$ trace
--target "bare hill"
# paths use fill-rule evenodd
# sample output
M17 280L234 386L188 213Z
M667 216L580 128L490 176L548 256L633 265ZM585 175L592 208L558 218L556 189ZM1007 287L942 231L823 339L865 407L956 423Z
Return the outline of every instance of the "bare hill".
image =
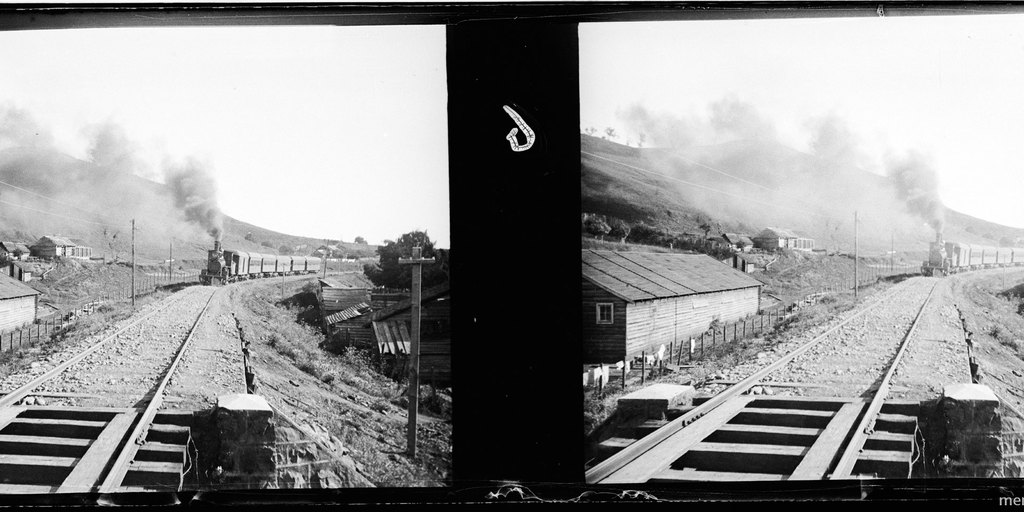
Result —
M178 175L168 174L166 185L134 175L132 164L117 158L104 160L102 164L79 160L48 148L14 147L0 152L0 180L14 186L0 187L0 239L33 243L43 235L59 235L79 241L93 248L95 256L104 256L110 259L130 258L131 219L137 219L136 248L140 262L166 261L170 242L176 259L202 259L213 244L213 231L220 232L225 248L276 254L283 244L298 254L309 255L326 242L322 239L294 236L269 230L226 216L218 216L212 182L199 165L193 162L182 163ZM358 257L375 256L376 246L341 242L338 253Z

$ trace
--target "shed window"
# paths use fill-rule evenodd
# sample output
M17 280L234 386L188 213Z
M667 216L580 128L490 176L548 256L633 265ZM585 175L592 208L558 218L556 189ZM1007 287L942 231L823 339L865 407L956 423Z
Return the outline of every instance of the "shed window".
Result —
M597 324L613 324L613 303L597 303Z

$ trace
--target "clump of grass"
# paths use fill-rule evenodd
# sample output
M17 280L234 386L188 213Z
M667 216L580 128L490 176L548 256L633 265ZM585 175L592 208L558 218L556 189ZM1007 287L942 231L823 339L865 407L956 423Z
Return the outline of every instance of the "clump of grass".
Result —
M1001 326L997 325L993 325L987 330L987 334L1001 343L1007 340L1006 336L1006 331ZM1008 340L1012 343L1014 340Z

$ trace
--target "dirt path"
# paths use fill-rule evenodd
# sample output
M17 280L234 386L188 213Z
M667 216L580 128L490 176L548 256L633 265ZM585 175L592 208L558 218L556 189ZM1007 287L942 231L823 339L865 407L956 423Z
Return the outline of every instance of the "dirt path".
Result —
M1017 304L997 295L1001 292L1024 282L1024 269L993 269L955 275L949 278L954 299L966 318L968 327L973 333L975 344L974 352L981 367L981 383L990 386L1009 407L1019 412L1024 411L1024 317L1017 313Z

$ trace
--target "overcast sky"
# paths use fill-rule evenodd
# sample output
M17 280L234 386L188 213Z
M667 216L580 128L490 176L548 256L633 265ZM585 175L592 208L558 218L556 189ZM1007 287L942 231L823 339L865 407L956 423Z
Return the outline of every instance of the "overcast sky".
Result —
M426 230L439 247L450 247L447 146L447 91L445 61L445 30L443 26L317 27L131 28L0 32L0 104L28 110L41 124L51 129L61 150L84 159L88 141L82 130L92 124L112 122L123 127L149 165L138 173L158 177L164 158L199 157L214 170L221 209L232 217L283 233L351 241L359 235L376 244L417 228Z
M808 119L829 115L844 119L869 158L863 167L879 173L886 153L916 150L929 157L939 177L939 194L948 207L991 221L1024 228L1024 178L1020 173L1024 143L1024 15L905 17L826 19L613 23L580 24L581 127L616 127L624 133L623 111L633 104L676 116L708 116L708 104L726 97L750 104L775 124L780 140L798 150L809 149Z

